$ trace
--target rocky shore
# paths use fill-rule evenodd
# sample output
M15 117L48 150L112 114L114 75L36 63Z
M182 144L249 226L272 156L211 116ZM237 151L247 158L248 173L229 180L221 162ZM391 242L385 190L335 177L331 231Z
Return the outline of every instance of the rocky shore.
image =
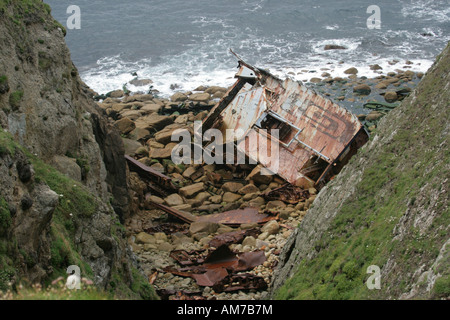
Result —
M250 235L230 245L230 249L236 252L264 251L266 261L246 273L261 277L269 284L282 249L292 232L302 221L314 201L317 189L309 188L310 198L294 204L265 198L264 194L282 186L285 182L278 177L260 175L261 166L247 165L176 165L170 160L172 150L178 143L171 141L171 134L178 129L186 129L193 133L193 121L204 119L210 109L224 96L229 88L217 87L199 87L191 92L177 92L169 98L160 98L152 86L148 92L131 93L124 90L116 90L104 96L97 96L98 104L120 132L125 145L126 153L145 165L169 177L180 188L178 192L164 196L150 192L147 184L134 172L129 173L129 183L132 194L131 213L125 224L130 246L137 257L144 272L157 291L166 298L173 299L187 298L237 300L260 299L264 297L265 292L261 290L242 290L234 292L216 292L210 287L199 286L193 278L179 276L167 271L167 267L171 267L177 264L170 254L173 250L211 250L210 242L216 236L240 230L257 229L258 233L254 236ZM376 123L386 113L365 108L364 104L370 101L391 104L404 99L424 75L408 71L408 61L403 68L385 75L380 74L373 78L359 77L357 68L347 69L347 78L331 77L324 67L322 78L310 78L305 84L354 112L361 121L366 121L369 131L376 131ZM154 207L151 203L157 203L198 216L249 207L258 207L259 211L279 216L278 221L271 221L262 226L245 224L237 228L211 223L199 223L187 224ZM371 69L376 73L382 73L375 64ZM152 82L147 79L135 79L147 84Z

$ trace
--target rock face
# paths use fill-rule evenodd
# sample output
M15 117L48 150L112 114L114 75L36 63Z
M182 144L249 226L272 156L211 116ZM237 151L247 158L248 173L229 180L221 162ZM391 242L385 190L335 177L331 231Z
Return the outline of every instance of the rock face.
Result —
M123 234L118 231L113 235L118 218L124 218L128 211L128 192L123 143L118 131L107 121L104 112L92 99L93 93L80 79L64 41L65 29L50 16L50 7L38 1L16 1L5 4L0 22L0 79L6 79L9 90L2 90L0 97L0 123L1 127L0 166L2 173L1 193L2 211L9 222L4 235L8 241L15 240L17 247L12 246L10 250L16 250L17 269L10 270L19 277L24 276L33 282L47 280L53 276L54 268L67 268L66 263L87 264L92 271L91 276L97 285L107 287L113 274L123 274L117 278L131 286L132 282L133 258L130 253ZM70 164L66 177L43 162L59 166L63 170L65 165ZM64 260L60 254L74 250L71 255L80 257L78 261ZM30 154L17 151L20 143ZM67 219L63 228L59 224L61 219ZM24 17L16 21L9 18L13 16ZM66 216L55 218L55 212ZM74 188L71 192L62 188Z
M271 287L271 297L278 299L397 299L448 298L449 260L449 178L442 172L449 172L449 156L442 153L448 148L448 128L450 92L450 44L440 56L413 93L403 101L402 105L381 120L376 136L354 157L341 173L320 192L307 215L285 245ZM381 290L369 290L365 283L369 280L368 267L376 264L381 270Z

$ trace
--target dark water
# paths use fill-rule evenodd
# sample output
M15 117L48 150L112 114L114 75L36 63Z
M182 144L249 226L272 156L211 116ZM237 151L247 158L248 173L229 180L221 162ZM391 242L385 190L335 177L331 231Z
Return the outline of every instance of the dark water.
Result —
M345 1L315 0L267 0L227 1L135 0L131 1L113 0L45 0L51 5L53 14L64 26L70 14L65 13L69 5L78 5L81 10L81 30L68 30L66 40L84 81L100 94L120 87L134 77L130 74L136 71L140 78L151 78L154 82L154 87L164 94L171 94L170 84L178 84L180 90L191 90L200 85L230 85L233 80L237 60L228 51L231 47L247 61L283 77L287 75L299 80L305 80L322 73L321 68L327 68L330 74L337 76L350 66L356 66L361 74L374 75L368 65L376 63L382 66L384 73L404 66L405 59L413 62L412 70L425 72L450 39L450 0ZM372 14L365 11L373 3L381 8L381 29L367 29L367 20ZM345 45L346 50L323 50L325 44ZM394 59L401 61L392 67L388 62ZM301 73L301 70L313 70L317 73Z

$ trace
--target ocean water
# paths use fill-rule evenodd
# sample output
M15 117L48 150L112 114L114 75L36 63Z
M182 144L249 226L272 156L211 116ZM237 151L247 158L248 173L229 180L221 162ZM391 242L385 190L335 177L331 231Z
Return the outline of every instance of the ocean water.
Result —
M45 0L52 8L52 15L65 26L71 14L66 11L70 5L80 6L81 29L68 29L66 40L75 63L83 80L98 93L104 93L120 88L135 77L131 74L136 72L139 78L153 80L153 88L159 90L162 96L168 96L175 91L192 90L200 85L218 85L227 86L233 83L237 65L237 59L229 52L230 47L249 63L268 70L281 77L287 76L303 81L322 74L325 70L333 76L342 76L344 70L353 66L359 68L359 75L377 76L368 66L376 63L383 67L382 73L404 68L406 59L412 61L411 71L426 71L450 39L450 0L379 0L375 1L289 0L199 0L195 1L169 0L134 0L130 1L114 0ZM367 13L367 7L375 4L380 8L381 29L371 29L367 28L367 20L373 13ZM346 46L345 50L323 50L326 43ZM127 84L129 90L148 90L148 86L139 88ZM398 60L397 65L388 64L393 60Z

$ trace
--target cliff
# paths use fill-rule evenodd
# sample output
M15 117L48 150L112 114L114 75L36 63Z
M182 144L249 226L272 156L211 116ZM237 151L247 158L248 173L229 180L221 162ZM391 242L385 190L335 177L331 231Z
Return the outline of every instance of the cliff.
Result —
M33 283L45 283L64 273L67 267L73 264L81 266L83 276L92 278L99 287L135 296L154 297L150 286L138 283L142 277L133 264L133 257L125 238L125 232L121 223L128 212L128 193L123 144L119 133L105 120L104 113L93 101L90 89L81 81L64 40L65 30L51 15L49 6L37 0L10 1L1 0L0 7L0 169L2 182L0 186L0 290L8 283L26 279Z
M304 219L286 244L272 282L270 294L273 299L437 299L450 297L449 214L449 162L450 45L448 45L413 93L397 108L382 120L371 140L350 162L339 175L322 190ZM372 275L369 266L378 266L380 270L380 289L369 289L366 284Z

